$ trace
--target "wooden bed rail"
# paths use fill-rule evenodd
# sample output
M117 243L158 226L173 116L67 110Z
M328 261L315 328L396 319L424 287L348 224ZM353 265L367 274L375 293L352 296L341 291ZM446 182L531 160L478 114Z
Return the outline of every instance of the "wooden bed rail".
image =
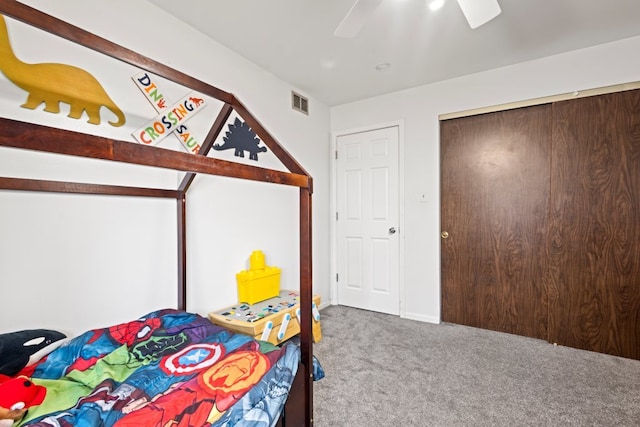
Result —
M0 118L0 146L17 148L82 157L107 160L125 163L157 167L187 172L201 173L309 188L311 179L307 176L241 164L213 158L133 143L78 133L71 131Z
M231 94L158 62L137 53L133 51L45 13L15 0L1 0L0 5L0 13L55 35L89 48L118 60L146 70L157 75L165 77L178 83L227 103L231 103L232 98Z
M0 189L7 190L65 193L82 194L95 194L125 196L165 198L172 198L176 199L182 196L179 190L175 190L108 185L42 180L16 178L0 177Z

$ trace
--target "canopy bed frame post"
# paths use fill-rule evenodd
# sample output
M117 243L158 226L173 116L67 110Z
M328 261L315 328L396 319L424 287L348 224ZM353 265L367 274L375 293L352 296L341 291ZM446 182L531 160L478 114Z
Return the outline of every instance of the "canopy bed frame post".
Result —
M181 195L177 200L178 250L178 308L187 311L187 291L186 236L186 194L196 176L195 173L189 172L185 174L178 188ZM203 156L207 156L213 145L217 137L226 123L233 110L231 104L225 103L200 148L198 155Z
M300 188L300 230L299 234L300 238L300 278L301 322L301 360L304 367L304 394L306 402L305 407L305 419L308 425L313 425L313 368L312 335L312 234L312 182L310 179L309 188Z
M182 192L181 196L177 200L177 223L178 233L177 237L178 255L178 309L187 311L187 284L186 245L186 193Z

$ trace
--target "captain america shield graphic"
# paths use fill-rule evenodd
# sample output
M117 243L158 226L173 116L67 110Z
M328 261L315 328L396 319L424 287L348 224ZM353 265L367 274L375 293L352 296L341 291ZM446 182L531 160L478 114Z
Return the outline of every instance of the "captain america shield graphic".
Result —
M189 375L211 366L217 362L225 354L225 348L221 344L215 343L200 343L191 345L172 355L164 357L160 365L163 371L169 374L176 375Z

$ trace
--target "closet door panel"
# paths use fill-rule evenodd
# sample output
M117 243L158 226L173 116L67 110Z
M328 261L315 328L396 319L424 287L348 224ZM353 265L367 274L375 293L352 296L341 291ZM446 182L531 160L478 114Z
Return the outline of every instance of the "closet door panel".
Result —
M554 103L551 182L551 213L548 243L549 257L549 321L550 341L563 345L631 358L640 359L640 90L612 94Z
M551 105L544 105L450 120L441 122L441 229L449 235L441 240L441 263L442 317L443 321L543 339L547 340L548 307L543 275L546 270L545 241L548 229L550 161Z

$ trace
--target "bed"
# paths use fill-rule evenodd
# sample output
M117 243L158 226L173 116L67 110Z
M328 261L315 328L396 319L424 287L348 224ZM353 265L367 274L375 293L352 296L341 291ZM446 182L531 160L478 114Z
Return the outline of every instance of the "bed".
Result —
M25 393L32 390L28 404L35 403L26 413L19 425L38 426L141 426L145 425L218 426L243 425L272 426L278 418L298 368L299 352L297 345L289 344L278 347L223 328L196 314L174 309L164 309L149 313L133 321L88 331L59 346L39 362L20 371L12 380L30 381ZM3 395L4 387L0 384L0 398L12 399ZM15 392L13 387L7 393Z
M313 424L313 393L311 216L313 179L234 95L16 1L7 0L0 3L0 14L30 25L84 46L221 102L220 108L206 137L195 154L171 150L4 118L0 118L0 146L12 148L162 168L186 173L176 188L156 188L7 177L0 177L0 191L26 191L161 198L175 199L177 212L177 304L175 309L164 309L143 315L129 324L88 331L52 352L29 372L35 382L59 381L77 370L69 369L79 363L93 372L113 359L156 368L151 377L160 379L157 389L144 391L139 385L145 382L145 373L136 369L117 378L100 375L86 383L96 387L81 396L88 396L100 388L106 395L134 393L144 394L146 412L132 411L133 406L117 410L92 412L97 404L89 400L72 410L52 406L52 416L65 421L48 425L99 425L98 418L106 425L205 425L196 408L200 406L210 423L219 422L223 425L271 425L292 426ZM187 311L187 253L186 248L187 192L198 173L291 186L299 188L299 241L301 328L299 346L288 345L278 348L216 327L206 319ZM212 404L211 393L191 391L204 387L201 376L213 368L209 365L199 374L177 375L168 368L167 360L175 360L192 345L199 345L201 352L248 355L256 360L247 363L265 368L265 374L242 393L220 394ZM269 169L207 157L232 113L241 118L288 170ZM126 330L144 323L151 334L144 342L113 337L112 330ZM146 358L139 350L149 339L159 341L179 340L182 344L155 354L150 350ZM166 409L153 413L152 406L157 408L165 400L175 403L169 412L177 416L146 422ZM29 410L29 422L44 422L45 408ZM85 355L96 352L90 364L78 359L79 354ZM190 394L192 400L187 405L175 397L181 394ZM174 330L182 330L182 338L175 338ZM76 353L64 354L70 348L76 349ZM98 350L95 343L101 343L105 346ZM200 332L185 335L185 330ZM273 408L264 400L273 400ZM136 412L145 416L135 419ZM52 385L49 396L56 392Z

